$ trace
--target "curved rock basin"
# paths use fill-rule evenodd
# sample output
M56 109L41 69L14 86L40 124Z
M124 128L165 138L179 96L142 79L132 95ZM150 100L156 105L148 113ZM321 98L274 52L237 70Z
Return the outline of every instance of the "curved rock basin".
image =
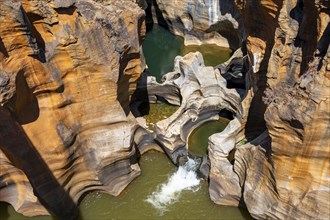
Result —
M179 107L177 106L172 105L164 103L150 103L149 108L150 106L149 114L144 116L145 119L149 130L152 130L154 126L154 124L158 122L159 121L163 120L170 116L176 111L177 111Z
M198 156L202 157L202 156L206 155L207 151L208 143L208 138L213 134L223 131L228 124L229 120L221 117L219 120L215 120L206 122L199 126L191 132L191 133L188 138L188 150L190 154L194 156Z
M151 194L159 189L177 169L163 153L153 152L149 152L142 156L140 163L142 171L142 175L132 182L119 197L115 197L99 192L94 192L87 195L83 200L79 207L81 216L80 220L122 219L227 219L250 219L246 210L241 210L238 208L215 205L209 198L207 182L201 180L195 191L189 190L185 190L181 191L180 195L173 199L173 203L167 206L167 210L159 210L146 201ZM54 218L47 216L35 217L31 218L25 217L20 214L15 212L11 206L1 205L0 214L1 219L16 220L31 219L50 220Z
M154 24L153 28L147 34L146 38L142 44L143 50L150 75L155 76L158 82L164 74L165 74L173 70L174 58L178 55L185 55L192 52L200 51L203 55L206 66L215 66L229 59L232 52L230 49L221 47L214 45L189 46L185 46L183 38L172 34L160 25Z
M146 201L152 193L158 191L162 184L166 183L168 179L178 169L168 159L164 154L156 152L149 152L142 156L140 163L142 171L142 175L132 182L124 192L118 198L99 193L91 193L85 198L80 206L81 213L84 220L95 219L184 219L247 219L248 215L247 211L242 211L238 208L221 206L215 204L209 199L207 182L201 180L195 192L187 190L182 192L176 199L174 199L172 204L168 206L166 210L159 210Z

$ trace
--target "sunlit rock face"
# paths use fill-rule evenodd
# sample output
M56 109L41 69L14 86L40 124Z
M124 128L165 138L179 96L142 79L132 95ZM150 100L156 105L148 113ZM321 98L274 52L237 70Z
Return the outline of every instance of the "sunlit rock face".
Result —
M183 36L185 40L185 45L195 44L199 45L205 43L212 44L216 44L220 46L229 47L236 50L240 45L241 40L243 36L243 29L240 15L235 8L233 1L228 0L185 0L179 1L157 0L148 0L150 12L153 16L153 21L158 22L168 27L170 31L177 35Z
M252 216L259 219L285 219L289 218L298 219L325 219L329 217L330 179L330 149L329 144L330 136L329 132L330 122L330 52L329 45L330 39L329 18L330 12L329 4L325 1L261 1L248 0L236 2L238 8L242 14L247 38L247 51L250 65L247 81L251 87L243 104L248 104L250 110L242 115L247 115L245 126L232 123L233 127L219 135L211 138L210 149L211 172L210 177L210 191L211 197L217 204L240 204L244 202ZM235 135L239 134L240 126L244 129L247 139L252 141L244 145L235 147ZM227 152L236 148L234 165L230 164L228 160L216 160L226 157ZM228 175L221 175L218 171L227 167ZM258 138L253 138L261 134Z
M96 2L87 0L55 1L1 1L0 14L0 126L0 153L1 179L0 200L12 204L17 211L29 216L52 213L66 219L72 218L77 214L75 208L79 199L85 192L98 189L117 196L133 178L140 174L140 170L134 158L133 135L137 125L128 108L130 96L135 89L135 83L144 67L140 57L140 43L145 34L144 11L131 1L100 1Z
M161 97L172 104L181 106L173 115L155 124L154 131L155 140L159 143L174 163L179 164L180 157L186 157L188 154L187 143L189 134L196 128L207 121L219 119L219 112L223 109L240 114L240 97L235 89L228 89L226 86L226 81L221 75L219 71L210 66L206 67L201 53L200 52L190 53L182 57L177 55L174 64L174 68L173 72L168 73L164 76L161 84L157 83L154 77L149 77L147 85L149 100L154 100Z

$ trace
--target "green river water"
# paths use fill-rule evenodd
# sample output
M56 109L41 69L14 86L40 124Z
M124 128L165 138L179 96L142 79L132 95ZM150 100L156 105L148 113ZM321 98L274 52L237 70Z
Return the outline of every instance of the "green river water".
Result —
M184 55L190 52L194 52L199 51L203 54L205 66L215 66L227 60L230 56L232 52L230 49L216 46L214 45L188 46L184 46L184 42L183 37L175 36L168 31L164 28L158 25L154 25L151 31L148 32L146 38L142 44L144 53L148 67L149 74L156 77L159 82L161 77L165 74L173 70L174 62L174 58L178 55Z
M157 122L165 119L172 115L174 112L178 110L179 106L170 105L165 103L152 103L148 106L150 107L149 114L144 116L144 117L146 120L147 125L150 131L151 130L152 132L155 123Z
M79 207L81 220L116 219L252 219L246 210L233 207L216 205L209 198L207 181L198 179L195 172L190 169L177 168L170 161L165 154L154 152L148 152L142 156L139 162L142 172L141 176L136 179L124 190L120 196L116 197L111 196L104 193L96 192L89 193L82 201ZM162 75L172 70L174 57L181 54L185 54L191 51L200 50L205 57L205 63L208 65L216 65L228 59L230 55L230 50L212 46L194 47L184 47L182 39L171 34L161 27L155 26L151 32L148 32L143 48L150 73L156 76L159 81ZM203 155L206 153L208 137L212 134L223 130L228 122L225 118L217 121L207 122L193 131L189 137L189 151L194 155ZM145 117L150 128L158 121L170 116L178 108L164 104L152 104L150 110L150 115ZM42 216L29 218L15 212L12 206L5 203L0 203L0 219L3 220L37 220L50 220L55 218L48 216Z
M87 195L83 200L79 207L80 210L81 220L116 219L208 219L250 219L249 215L246 210L241 210L234 207L220 206L213 203L209 198L207 184L207 182L201 179L199 185L195 187L195 191L185 190L176 193L177 198L173 200L173 203L167 206L165 211L156 208L146 201L151 194L159 189L162 184L166 183L168 179L177 169L163 153L155 152L149 152L141 157L140 164L142 171L142 175L136 179L124 190L120 196L114 197L103 193L93 192ZM44 216L29 218L15 212L11 206L2 203L0 210L0 219L17 220L29 219L48 220L55 219L48 216Z
M212 135L213 134L223 131L229 122L229 120L225 118L220 118L219 120L215 120L206 122L200 126L198 127L189 135L188 144L189 153L195 156L202 156L206 154L207 152L208 141L208 137Z

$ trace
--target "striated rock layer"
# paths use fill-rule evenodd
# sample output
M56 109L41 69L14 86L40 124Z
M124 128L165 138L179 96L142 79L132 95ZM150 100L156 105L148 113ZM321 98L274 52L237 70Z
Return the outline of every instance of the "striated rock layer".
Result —
M183 0L179 1L157 0L147 0L149 6L146 10L150 17L149 22L157 22L167 27L172 33L184 37L185 45L216 44L219 46L235 49L239 48L243 34L243 28L240 14L239 14L234 5L233 1L227 0Z
M101 190L113 195L118 195L132 179L139 175L140 169L136 162L135 149L133 145L133 136L137 124L129 109L130 94L135 90L135 83L144 68L140 54L141 37L145 36L144 19L144 11L131 1L122 1L110 0L102 3L86 0L56 1L8 1L1 1L0 14L0 166L0 200L12 204L17 211L28 216L52 213L64 219L74 218L77 214L76 205L83 194L91 190Z
M235 0L240 16L230 1L155 1L135 1L170 28L172 32L184 36L187 44L204 42L237 48L243 36L245 42L242 49L235 52L232 59L216 68L205 67L199 52L176 58L174 71L167 74L162 84L148 78L146 99L152 102L163 99L172 104L180 105L179 110L173 115L155 125L154 133L148 133L138 126L128 107L131 95L135 88L135 83L144 65L140 58L140 36L144 36L143 11L131 1L101 1L79 0L55 1L14 1L4 0L0 8L0 167L0 200L10 202L18 211L28 216L52 213L63 219L76 217L76 205L83 194L90 190L102 190L116 196L141 171L136 163L135 144L143 152L150 148L159 150L159 144L175 163L180 163L180 158L188 153L186 143L190 131L205 121L217 118L221 109L226 109L235 113L234 118L223 132L211 136L209 140L210 184L210 197L216 203L226 205L245 205L253 217L259 219L327 219L330 215L330 164L330 133L330 54L329 3L325 1L291 0L279 1Z
M242 14L247 37L246 46L250 66L247 76L248 91L242 104L243 108L243 119L240 123L232 121L227 129L221 133L211 136L209 146L209 156L211 164L210 179L210 196L217 204L232 205L245 204L252 216L258 219L327 219L330 215L330 141L330 49L329 45L330 39L330 7L328 1L298 1L294 0L278 1L262 1L246 0L236 2L238 8ZM237 143L237 137L244 132L249 143L243 145ZM235 159L233 164L226 160L230 151L235 151Z

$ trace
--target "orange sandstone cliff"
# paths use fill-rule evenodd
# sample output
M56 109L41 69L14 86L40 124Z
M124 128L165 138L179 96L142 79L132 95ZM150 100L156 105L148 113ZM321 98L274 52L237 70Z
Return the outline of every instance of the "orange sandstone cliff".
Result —
M88 0L44 1L6 1L1 2L0 13L0 134L1 200L11 203L17 211L29 215L52 213L66 219L76 217L75 207L84 192L97 189L116 195L141 171L135 160L134 132L138 126L128 107L130 96L135 88L135 82L144 68L140 53L141 39L144 35L144 13L138 6L130 1L92 1ZM219 205L245 205L253 217L259 219L327 219L330 215L330 142L330 46L330 7L328 1L290 0L235 0L236 10L212 0L198 1L182 1L174 6L173 1L136 1L147 10L154 10L157 18L162 18L172 31L198 43L219 34L219 42L235 48L242 37L244 41L242 50L234 54L247 64L247 72L242 71L246 81L245 90L234 96L230 110L238 109L228 127L221 133L211 136L209 140L210 186L210 198ZM194 111L186 112L192 122L203 120L197 113L206 111L201 104L198 112ZM225 87L219 71L209 71L204 67L196 72L197 76L204 70L213 73ZM234 33L233 43L228 41L228 34ZM178 130L183 129L179 121L175 121ZM186 70L200 65L185 65ZM150 2L157 8L146 8ZM214 114L218 113L221 107L215 107ZM224 22L230 29L220 27ZM205 94L212 90L205 88ZM189 56L178 59L188 60ZM178 132L177 137L185 136ZM245 136L247 143L241 141Z
M133 145L133 135L137 124L129 109L130 94L135 90L135 83L144 67L140 53L140 43L145 34L144 11L131 1L121 1L111 0L102 3L88 0L44 1L40 0L26 1L16 1L6 0L1 2L0 11L0 183L0 200L12 204L16 210L28 216L52 213L64 219L74 218L77 214L76 207L80 197L88 191L98 189L113 195L118 195L132 179L139 175L140 169L135 158L135 149Z

